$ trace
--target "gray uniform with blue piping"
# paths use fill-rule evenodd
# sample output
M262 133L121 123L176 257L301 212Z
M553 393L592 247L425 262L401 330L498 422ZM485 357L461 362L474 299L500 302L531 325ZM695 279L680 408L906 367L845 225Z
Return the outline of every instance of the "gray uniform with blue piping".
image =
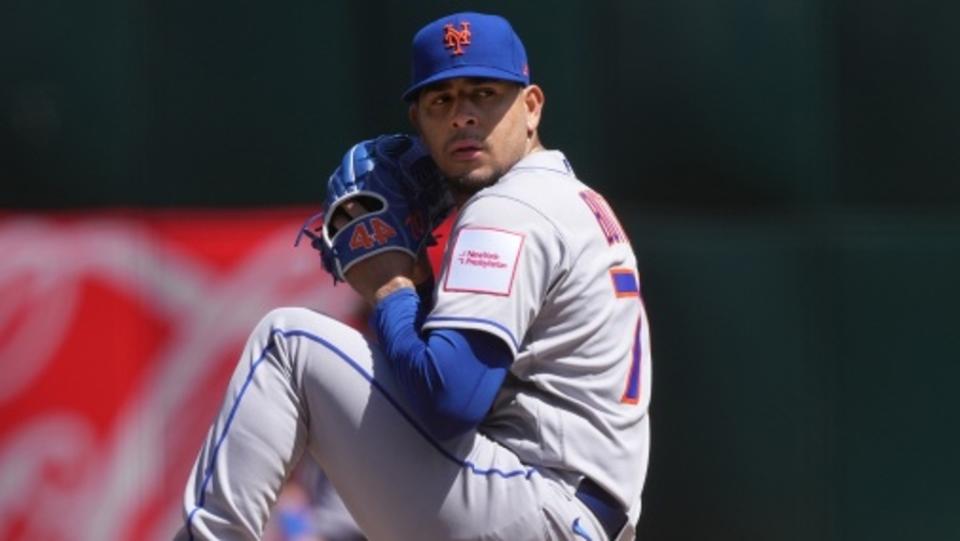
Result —
M622 528L621 539L632 539L647 463L651 363L647 323L640 296L634 256L625 235L603 199L574 178L560 152L543 151L529 155L496 185L479 193L463 208L448 246L444 271L437 285L437 304L424 325L484 329L504 338L517 353L510 374L488 417L475 432L440 442L419 426L389 373L385 358L358 332L321 314L298 308L277 309L265 318L251 336L229 388L221 413L208 435L185 492L186 525L176 539L257 539L286 476L306 448L322 466L369 539L530 539L605 539L607 523ZM551 198L530 200L549 185Z
M321 465L366 536L373 540L633 540L648 463L651 362L648 322L641 298L636 258L622 226L602 196L577 179L561 152L540 150L526 155L494 184L478 192L464 204L454 226L423 330L480 331L499 338L509 349L513 361L489 411L477 428L440 440L424 426L392 373L391 360L357 331L328 317L304 308L281 308L268 313L250 336L217 417L202 446L184 493L184 524L175 539L258 539L288 474L306 450ZM407 94L444 77L492 77L527 84L528 74L523 46L504 19L469 12L441 19L422 29L414 41L414 84Z

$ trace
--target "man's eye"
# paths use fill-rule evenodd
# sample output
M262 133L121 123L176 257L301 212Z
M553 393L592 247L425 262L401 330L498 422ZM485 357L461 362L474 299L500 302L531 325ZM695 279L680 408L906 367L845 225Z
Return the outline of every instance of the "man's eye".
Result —
M480 88L476 90L476 96L484 98L489 97L494 95L495 93L494 89L490 88Z
M442 105L448 103L451 98L447 95L442 94L434 97L430 100L431 105Z

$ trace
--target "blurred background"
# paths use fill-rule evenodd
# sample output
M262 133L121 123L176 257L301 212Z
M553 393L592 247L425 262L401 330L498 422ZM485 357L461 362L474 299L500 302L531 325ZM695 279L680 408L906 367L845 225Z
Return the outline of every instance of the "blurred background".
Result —
M313 254L290 248L299 223L321 201L326 177L350 144L379 133L408 130L400 94L408 81L408 44L418 27L447 12L471 9L506 14L526 42L533 78L548 96L541 133L548 146L564 150L580 176L605 194L626 226L640 258L643 292L650 312L654 355L653 448L640 533L650 540L960 540L960 463L957 459L960 293L960 51L956 32L960 3L944 1L748 0L453 2L238 2L5 0L0 6L0 431L0 539L168 539L179 521L179 494L246 333L270 306L299 303L351 318L357 301L345 287L332 289Z

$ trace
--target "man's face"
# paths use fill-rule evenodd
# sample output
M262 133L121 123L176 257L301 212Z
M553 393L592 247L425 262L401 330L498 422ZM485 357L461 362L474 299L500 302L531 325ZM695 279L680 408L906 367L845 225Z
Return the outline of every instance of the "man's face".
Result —
M534 85L525 87L505 81L469 78L457 78L439 82L423 89L410 109L410 117L439 168L449 178L463 191L471 193L494 183L518 161L538 146L536 133L543 101L542 91Z

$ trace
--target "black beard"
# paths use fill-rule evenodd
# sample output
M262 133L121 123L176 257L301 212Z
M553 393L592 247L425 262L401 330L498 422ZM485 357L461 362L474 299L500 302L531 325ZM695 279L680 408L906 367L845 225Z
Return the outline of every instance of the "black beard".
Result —
M497 183L504 174L500 171L494 171L491 175L480 178L466 176L447 178L451 188L455 193L463 195L472 195L485 188L493 185Z

